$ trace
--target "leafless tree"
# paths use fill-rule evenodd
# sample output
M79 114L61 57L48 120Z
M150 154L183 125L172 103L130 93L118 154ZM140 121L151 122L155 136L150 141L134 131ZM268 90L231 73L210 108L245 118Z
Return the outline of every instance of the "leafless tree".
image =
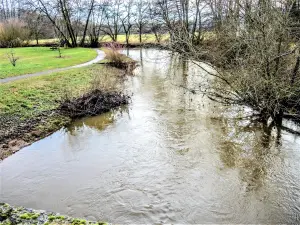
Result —
M103 29L104 12L105 8L100 4L96 4L98 5L95 5L94 10L93 10L91 15L91 19L88 30L89 36L90 46L93 47L98 47L101 31L102 27Z
M120 19L121 13L121 0L113 0L111 1L107 1L103 4L104 10L104 21L105 25L101 30L106 34L115 42L116 42L121 28L122 28Z
M22 18L27 25L28 29L29 29L31 38L33 38L36 40L36 44L39 45L39 40L42 34L43 35L45 32L45 26L49 25L48 24L48 22L44 15L41 14L35 10L31 11L28 10L23 16Z
M120 18L122 25L125 35L126 43L128 46L132 27L133 27L132 14L133 16L133 0L127 0L129 1L125 2L122 8L123 8L123 10L121 14L121 20Z
M227 15L216 28L216 35L213 46L209 48L204 47L200 49L193 46L193 42L188 44L190 52L186 52L186 56L194 59L201 60L203 52L210 53L212 65L217 65L214 72L206 71L215 79L207 79L207 81L199 85L199 90L213 100L225 104L230 104L245 105L250 107L258 113L260 119L266 123L270 119L275 123L280 124L284 115L293 112L299 112L300 106L299 102L300 92L299 66L300 60L298 44L296 43L292 48L290 44L292 39L289 31L291 2L286 1L282 4L272 1L261 1L251 6L251 12L248 5L239 2L238 11ZM203 68L200 63L194 62L198 65Z
M70 47L74 47L78 46L77 41L80 33L81 38L80 45L84 45L91 16L94 9L95 0L79 0L75 1L67 0L56 0L52 1L42 0L29 0L30 5L36 8L48 18L59 34L59 35L66 43Z
M144 26L146 25L148 18L148 12L147 14L149 7L150 3L147 1L140 0L136 0L135 3L135 12L136 10L135 16L135 20L136 26L138 30L139 36L139 42L142 43L142 37Z
M160 13L160 9L155 3L151 2L149 5L148 9L149 21L150 28L152 32L155 36L156 41L159 43L160 43L163 35L166 31L166 29L164 29L164 23Z

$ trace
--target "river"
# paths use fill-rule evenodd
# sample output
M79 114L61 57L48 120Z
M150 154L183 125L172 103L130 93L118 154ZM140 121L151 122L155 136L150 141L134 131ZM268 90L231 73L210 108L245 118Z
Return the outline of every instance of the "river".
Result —
M152 49L133 49L126 52L129 56L138 61L140 65L126 81L126 91L133 94L130 105L96 117L86 118L76 121L69 127L60 130L52 135L25 148L0 163L1 183L0 200L9 204L53 211L75 217L81 217L91 220L100 220L112 223L247 223L300 223L300 136L283 131L278 136L275 129L267 137L260 125L249 125L249 121L235 119L245 113L246 109L239 109L219 106L198 94L194 94L179 86L195 89L205 75L205 71L169 52Z

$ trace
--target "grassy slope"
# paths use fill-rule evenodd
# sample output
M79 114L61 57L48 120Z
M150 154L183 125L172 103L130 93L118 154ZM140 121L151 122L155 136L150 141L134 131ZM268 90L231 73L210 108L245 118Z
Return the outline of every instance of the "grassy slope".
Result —
M32 47L30 48L17 48L13 49L16 55L19 59L17 62L17 66L13 67L10 63L7 57L7 53L9 53L11 49L0 49L0 79L3 78L25 74L38 72L51 69L57 68L61 68L70 66L75 65L86 62L95 58L98 54L92 49L83 48L67 49L62 49L62 54L63 58L57 58L59 52L50 50L50 48L44 47Z
M93 75L98 74L101 76L101 71L104 66L102 65L93 65L88 67L76 69L38 77L30 78L10 83L0 85L0 113L18 114L24 117L29 117L42 111L49 110L56 108L57 104L56 100L60 99L65 94L71 92L76 95L80 93L87 88L91 81Z

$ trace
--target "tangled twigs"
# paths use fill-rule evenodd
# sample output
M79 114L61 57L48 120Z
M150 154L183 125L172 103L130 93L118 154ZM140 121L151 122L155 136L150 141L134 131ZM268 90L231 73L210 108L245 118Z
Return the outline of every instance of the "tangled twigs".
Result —
M100 90L93 90L93 91L82 96L78 98L63 100L61 102L59 109L61 113L68 116L72 118L78 118L88 116L93 116L98 115L102 113L107 112L112 109L122 105L128 103L130 97L120 93L116 92L104 92Z

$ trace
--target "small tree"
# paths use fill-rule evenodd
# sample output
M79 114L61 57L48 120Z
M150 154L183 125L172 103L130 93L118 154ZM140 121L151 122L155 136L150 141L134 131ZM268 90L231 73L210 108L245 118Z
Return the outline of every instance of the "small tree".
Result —
M15 67L16 65L16 63L19 58L17 57L16 56L15 51L14 53L13 48L11 48L11 50L8 54L7 52L7 56L11 64Z

